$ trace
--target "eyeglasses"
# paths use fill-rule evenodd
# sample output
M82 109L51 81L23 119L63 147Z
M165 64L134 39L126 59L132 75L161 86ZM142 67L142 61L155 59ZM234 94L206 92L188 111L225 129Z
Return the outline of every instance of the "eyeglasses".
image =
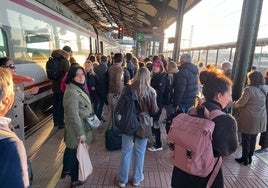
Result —
M11 64L7 66L8 65L3 66L6 68L15 69L15 64Z

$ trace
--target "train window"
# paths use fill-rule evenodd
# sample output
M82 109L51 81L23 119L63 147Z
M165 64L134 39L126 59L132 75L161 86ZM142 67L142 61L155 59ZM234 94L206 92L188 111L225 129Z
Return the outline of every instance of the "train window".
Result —
M9 56L7 42L7 38L6 34L2 28L0 28L0 57L2 57Z
M66 45L70 46L71 47L73 52L77 52L78 50L78 43L77 34L73 32L68 30L64 30L64 32L60 32L58 36L59 40L59 46L61 49ZM58 31L62 30L62 28L58 27Z
M89 51L90 47L89 49L90 45L88 37L82 36L80 36L81 45L81 49L83 50L87 50L89 53Z
M155 41L155 54L159 54L160 50L160 42Z
M103 54L107 54L106 55L110 54L110 46L106 43L103 42Z
M154 45L154 41L150 41L149 44L149 54L156 54L154 50L153 52L154 48L153 50Z
M49 46L50 36L46 34L37 34L29 33L26 35L26 39L27 51L32 60L47 60L50 54L49 50Z
M97 40L93 38L92 39L92 53L97 53Z

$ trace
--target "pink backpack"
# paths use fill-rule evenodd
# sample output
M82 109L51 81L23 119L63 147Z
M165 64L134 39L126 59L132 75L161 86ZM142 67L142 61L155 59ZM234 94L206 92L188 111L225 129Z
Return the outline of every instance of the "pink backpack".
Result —
M207 177L212 171L218 159L214 157L213 153L212 142L212 134L214 130L215 124L211 120L220 115L225 114L225 113L219 110L214 110L210 112L203 106L202 107L192 108L188 114L182 113L175 117L172 121L171 128L167 136L167 140L174 144L174 149L171 153L171 157L173 165L186 172L190 174L202 177ZM207 118L203 118L196 116L197 110L202 108L204 115ZM220 163L218 171L221 165ZM221 156L220 159L221 162Z

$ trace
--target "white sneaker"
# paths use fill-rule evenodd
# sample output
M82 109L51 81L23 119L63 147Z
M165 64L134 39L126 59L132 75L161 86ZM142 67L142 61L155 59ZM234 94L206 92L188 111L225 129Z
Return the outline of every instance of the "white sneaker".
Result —
M118 184L120 188L123 188L127 185L124 183L118 182Z
M153 152L158 151L160 151L164 149L162 147L158 148L156 148L152 146L148 148L148 150Z
M140 183L144 180L143 178L140 182L134 183L133 181L132 185L136 187L140 185Z

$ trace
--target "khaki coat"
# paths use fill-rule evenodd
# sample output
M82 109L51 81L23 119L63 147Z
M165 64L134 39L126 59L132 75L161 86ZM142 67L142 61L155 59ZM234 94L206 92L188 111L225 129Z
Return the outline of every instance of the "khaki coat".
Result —
M249 134L257 134L265 131L266 129L267 118L266 111L266 104L265 106L266 97L264 93L260 88L252 86L246 86L243 90L241 97L233 104L233 108L240 108L239 115L237 119L238 126L238 130L242 133ZM268 91L267 87L263 86L263 90L267 93Z
M86 137L86 143L89 144L92 139L92 129L87 125L86 118L92 115L93 113L92 106L89 97L82 89L75 85L71 83L69 84L68 84L64 94L63 101L64 110L65 130L65 142L67 147L73 149L77 148L78 142L78 138L83 135L87 136Z

